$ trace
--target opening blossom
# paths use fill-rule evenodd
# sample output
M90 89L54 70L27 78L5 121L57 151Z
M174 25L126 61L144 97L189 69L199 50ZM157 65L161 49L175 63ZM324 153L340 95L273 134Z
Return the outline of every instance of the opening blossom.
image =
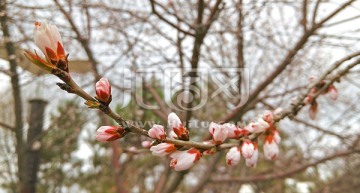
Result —
M240 148L238 147L233 147L227 152L226 157L226 161L227 165L234 166L238 164L240 160L241 155L240 152Z
M33 53L27 50L26 49L24 55L33 63L46 70L51 71L57 67L68 72L67 57L69 56L65 52L59 31L55 25L52 25L45 22L39 23L41 22L35 22L35 28L34 39L35 43L45 56L45 60L37 54L36 51Z
M151 147L150 150L151 151L153 155L158 156L164 156L169 154L175 151L176 149L174 144L168 143L161 143L159 144Z
M188 141L189 139L189 134L188 130L184 127L183 126L179 118L176 114L172 112L168 116L168 126L170 129L170 134L173 131L177 135L178 139Z
M215 144L219 145L220 144L221 144L226 140L228 133L227 129L221 125L217 124L213 122L211 122L209 126L209 131Z
M263 132L268 128L271 126L265 121L264 120L263 118L257 118L259 119L255 122L252 122L250 123L246 126L245 127L246 130L252 133L259 133Z
M111 86L108 80L108 79L103 77L97 82L95 86L96 94L97 95L96 98L100 101L106 104L109 104L111 101Z
M121 138L125 136L126 132L122 127L114 126L102 126L97 130L96 139L97 140L101 142L107 142L116 140Z
M164 127L161 125L154 124L152 128L148 131L148 135L152 138L162 140L164 140L166 136L166 134L164 130Z
M192 167L195 163L195 162L199 160L201 156L201 153L195 148L191 148L191 149L184 151L177 151L171 154L170 157L172 159L170 163L170 167L174 169L175 171L179 171L186 170Z

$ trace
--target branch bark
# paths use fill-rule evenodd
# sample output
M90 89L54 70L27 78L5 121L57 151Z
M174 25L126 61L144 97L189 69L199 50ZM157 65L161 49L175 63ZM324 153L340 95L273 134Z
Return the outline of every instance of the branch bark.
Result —
M316 161L305 164L286 171L276 172L269 174L267 174L256 176L244 178L214 178L213 177L212 182L217 183L235 183L233 182L240 183L251 183L269 180L277 179L281 179L292 176L293 175L303 171L310 167L313 167L325 162L338 158L342 157L349 156L355 153L360 153L360 149L352 149L345 151L337 152L329 156L327 156L323 158Z

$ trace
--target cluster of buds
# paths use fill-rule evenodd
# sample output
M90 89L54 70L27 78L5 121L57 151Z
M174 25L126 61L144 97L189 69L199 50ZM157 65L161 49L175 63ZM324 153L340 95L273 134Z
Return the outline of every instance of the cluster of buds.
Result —
M256 167L257 162L259 154L258 145L257 140L259 135L252 139L249 137L253 134L265 133L265 137L263 146L264 154L265 158L269 160L273 160L278 157L279 151L280 135L274 123L274 117L272 111L265 111L261 117L260 115L257 121L251 122L242 129L240 129L242 138L241 145L238 147L234 147L229 150L226 156L226 164L233 166L238 164L240 159L241 154L245 158L247 167Z
M314 95L325 86L326 82L325 80L322 80L312 88L311 89L309 93L304 100L304 103L310 105L309 111L308 111L310 119L315 119L318 111L318 104ZM332 100L336 100L338 96L338 92L334 85L332 84L328 86L328 88L321 92L322 95L329 94L329 95ZM310 83L317 81L317 77L313 76L310 76L309 79Z
M35 21L35 28L34 39L37 46L41 51L45 57L45 58L38 55L36 51L32 52L28 50L25 50L24 54L30 61L38 66L43 69L56 75L58 75L58 69L62 70L69 73L68 64L68 59L67 61L68 56L65 52L59 31L55 25L47 24L46 22L40 23Z
M170 155L169 157L171 158L170 165L175 171L179 171L186 170L193 166L195 162L199 160L201 156L201 154L199 150L195 148L191 148L187 150L183 151L178 150L178 149L175 145L171 143L163 142L166 137L166 133L162 125L154 125L148 132L149 137L153 138L159 142L157 145L151 146L150 150L154 156L163 156ZM188 141L189 139L189 133L187 129L183 125L179 117L174 113L169 113L168 117L169 137L181 140Z
M254 167L256 166L259 154L258 138L261 132L265 134L263 146L265 159L273 160L278 156L280 139L279 133L274 123L274 117L272 111L266 111L255 121L251 122L243 128L230 123L220 124L211 122L209 126L209 130L212 140L203 142L205 144L211 144L215 147L223 144L226 140L231 139L239 140L240 142L239 146L231 147L226 156L226 163L231 166L234 166L238 164L242 155L245 158L247 167ZM180 148L171 143L165 142L166 138L166 133L163 126L159 125L155 125L148 131L148 135L156 141L155 145L151 146L150 150L154 156L169 156L171 160L170 166L177 171L185 170L191 167L200 159L201 155L210 155L216 152L216 148L200 151L196 148L192 148L184 151L177 150ZM188 140L189 138L187 129L182 124L178 116L174 113L170 113L168 117L169 129L169 137L184 140ZM255 137L251 137L254 133Z

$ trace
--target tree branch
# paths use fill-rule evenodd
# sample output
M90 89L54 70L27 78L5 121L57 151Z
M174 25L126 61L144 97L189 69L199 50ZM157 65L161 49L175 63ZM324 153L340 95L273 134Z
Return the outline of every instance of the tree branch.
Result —
M262 91L265 90L266 87L271 84L273 80L281 74L292 61L295 55L301 50L308 40L310 36L312 36L322 25L348 6L356 0L351 0L344 4L336 10L330 14L321 21L318 23L314 25L307 31L304 34L295 45L288 53L282 61L272 73L263 81L258 85L254 91L250 94L249 99L244 105L235 109L228 115L222 119L225 123L231 120L238 114L244 114L247 107L253 103L257 98Z
M181 27L173 23L164 17L159 13L157 11L155 5L155 0L150 0L151 5L152 13L156 15L158 18L166 23L179 31L180 31L185 34L187 35L194 36L194 34L188 31L183 30Z
M351 155L355 153L360 153L360 149L351 149L353 150L349 150L335 153L333 155L327 156L319 160L302 165L286 171L278 172L262 175L245 178L214 178L213 177L212 182L217 183L235 183L233 182L240 183L251 183L269 180L286 178L303 171L310 167L313 167L330 160Z

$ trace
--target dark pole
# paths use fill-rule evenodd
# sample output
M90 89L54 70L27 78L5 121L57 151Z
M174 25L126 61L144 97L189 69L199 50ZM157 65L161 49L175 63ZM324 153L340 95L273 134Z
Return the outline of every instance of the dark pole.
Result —
M36 193L37 174L39 169L40 159L40 150L41 146L40 137L43 130L43 121L44 113L47 102L43 100L39 99L34 99L29 101L30 105L29 128L27 136L27 158L28 180L29 193Z

